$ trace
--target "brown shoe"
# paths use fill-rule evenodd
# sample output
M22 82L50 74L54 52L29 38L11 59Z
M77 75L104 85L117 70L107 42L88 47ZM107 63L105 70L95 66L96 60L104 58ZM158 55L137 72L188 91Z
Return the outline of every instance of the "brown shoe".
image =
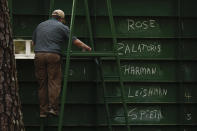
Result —
M48 114L55 116L58 116L58 113L56 112L52 109L51 108L48 112Z
M46 118L48 116L45 114L40 114L40 118Z

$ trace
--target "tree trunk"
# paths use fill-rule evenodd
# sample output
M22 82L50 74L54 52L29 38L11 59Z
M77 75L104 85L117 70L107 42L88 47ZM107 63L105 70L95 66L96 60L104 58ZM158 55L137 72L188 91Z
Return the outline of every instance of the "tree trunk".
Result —
M24 131L24 125L22 120L21 105L18 92L18 85L16 71L16 67L14 53L13 41L11 28L9 14L8 4L7 0L0 0L0 131Z

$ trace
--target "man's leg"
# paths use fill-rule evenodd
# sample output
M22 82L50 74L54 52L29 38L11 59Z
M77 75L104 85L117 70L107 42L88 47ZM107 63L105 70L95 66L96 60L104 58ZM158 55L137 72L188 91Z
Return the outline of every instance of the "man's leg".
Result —
M47 56L43 53L36 53L35 58L35 74L40 86L38 90L38 94L40 106L40 117L46 117L46 115L48 111L48 96L47 92L48 94L47 85L48 87L47 80L47 70L45 57Z
M48 67L47 65L48 79L48 88L49 104L49 113L50 111L54 112L54 115L57 115L59 112L59 97L61 89L61 60L60 55L51 53L49 54L48 55L47 63Z

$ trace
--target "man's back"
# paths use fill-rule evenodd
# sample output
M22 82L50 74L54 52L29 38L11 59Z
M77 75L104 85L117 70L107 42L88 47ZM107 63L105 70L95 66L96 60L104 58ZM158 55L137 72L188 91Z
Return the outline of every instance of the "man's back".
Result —
M64 25L60 22L54 19L50 19L50 20L45 21L39 24L34 32L33 36L33 40L35 43L35 52L49 52L61 54L61 47L63 43L64 45L67 39L68 39L69 29L68 27Z

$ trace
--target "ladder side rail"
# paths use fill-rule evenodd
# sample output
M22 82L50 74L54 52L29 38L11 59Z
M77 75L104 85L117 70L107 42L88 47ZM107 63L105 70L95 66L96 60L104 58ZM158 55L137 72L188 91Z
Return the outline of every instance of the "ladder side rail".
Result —
M120 59L117 49L117 40L115 28L114 20L112 12L111 0L107 0L107 6L109 17L110 24L111 30L113 41L113 49L114 53L115 53L118 71L120 83L121 97L123 105L125 119L125 123L127 127L127 130L130 131L131 131L129 124L128 117L128 111L126 101L125 95L124 86L122 75L120 67L121 67L120 64Z
M100 72L100 76L102 83L103 90L104 100L105 107L107 115L106 118L107 118L108 126L109 131L113 131L112 127L112 123L110 114L109 103L107 101L107 96L106 83L104 77L104 75L102 65L102 61L100 57L98 63L99 61L99 65L98 66L100 71L98 72Z
M72 38L74 30L74 24L76 12L76 8L77 0L73 0L72 10L71 19L70 32L69 36L69 40L66 54L66 66L65 66L66 68L64 72L64 79L62 92L61 105L59 120L58 127L58 131L62 131L63 118L64 114L64 107L66 95L66 92L68 84L68 75L70 62L70 58L71 52L70 52L72 44Z
M94 45L93 34L91 24L92 26L91 22L90 15L89 11L88 0L84 0L85 9L86 15L86 20L88 25L88 29L90 40L90 44L93 52L95 49L94 50Z

